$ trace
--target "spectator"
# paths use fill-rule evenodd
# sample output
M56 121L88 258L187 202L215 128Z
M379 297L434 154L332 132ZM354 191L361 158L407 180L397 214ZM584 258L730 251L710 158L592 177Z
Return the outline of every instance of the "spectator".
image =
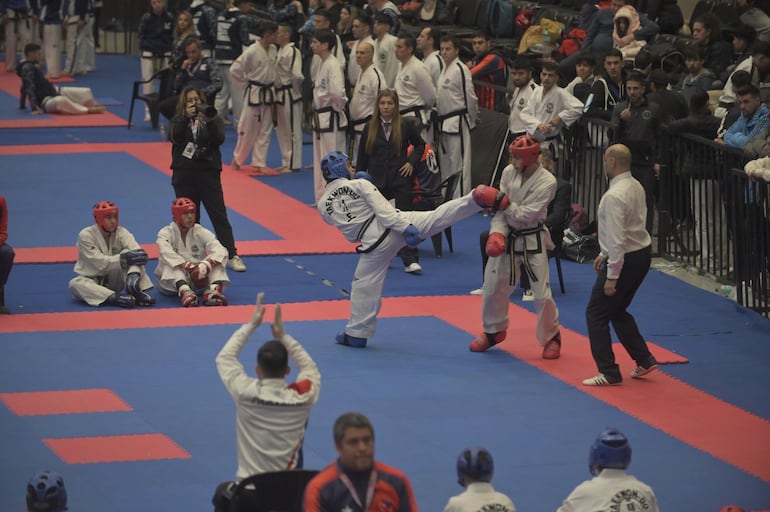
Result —
M385 77L379 69L374 65L373 60L374 46L367 43L357 45L355 59L361 71L348 104L348 109L352 131L350 145L350 152L354 154L352 163L355 167L360 146L361 134L371 119L377 107L380 91L388 87Z
M190 198L195 205L196 223L200 218L200 205L202 201L218 239L227 250L229 260L227 264L231 270L242 272L247 268L237 254L231 225L228 219L221 182L222 167L220 146L224 143L225 135L223 120L208 105L206 97L196 87L185 87L178 97L176 114L172 119L169 134L172 145L172 184L177 197Z
M576 61L575 68L576 78L569 83L564 89L571 94L575 95L580 101L585 102L589 94L595 78L594 72L596 67L596 61L593 55L581 52L578 56Z
M727 70L731 63L733 52L732 45L722 39L721 26L719 18L711 12L707 12L696 19L693 24L692 29L692 33L693 41L704 49L704 66L710 70L717 76L724 81Z
M217 36L217 11L211 4L213 0L192 0L189 10L192 15L197 36L200 42L201 51L203 56L207 58L213 57L213 52L216 44Z
M230 69L232 64L252 42L248 29L247 14L250 4L249 0L227 0L225 10L220 13L217 19L217 39L214 52L215 60L223 77L222 86L216 97L214 104L226 124L231 124L229 116L230 108L228 103L232 102L232 124L238 125L243 106L244 88L232 79Z
M353 21L358 15L358 8L349 4L340 5L339 14L339 20L336 26L336 31L340 38L343 45L343 49L349 49L348 43L354 41L356 38L353 32L352 25Z
M515 506L509 497L495 490L491 483L494 471L494 462L491 454L484 448L474 447L463 450L458 457L456 466L458 482L466 491L451 498L445 507L443 512L473 512L491 510L498 512L516 512Z
M482 31L478 31L473 35L472 42L474 56L467 65L474 81L478 81L494 85L501 89L495 89L481 85L474 85L479 104L479 106L493 111L504 111L505 94L502 89L506 88L508 76L506 63L502 57L497 53L493 49L489 35Z
M149 83L143 84L143 94L147 95L157 89L158 85L157 81L150 83L150 78L162 69L168 67L173 47L173 37L174 17L167 11L166 0L150 0L151 8L149 12L143 14L140 20L138 32L139 47L141 54L140 62L141 68L141 79ZM145 109L144 122L151 121L149 108L145 102Z
M689 73L683 77L675 89L680 90L688 106L692 95L696 90L701 90L706 91L718 88L720 83L712 71L704 67L704 62L703 58L704 52L702 47L694 45L686 47L683 53L686 67Z
M728 70L731 74L738 64L751 57L751 49L752 45L756 39L754 29L746 25L742 25L733 31L732 43L734 52L732 62Z
M739 13L739 18L740 22L754 30L756 38L763 41L770 42L770 16L758 6L756 0L736 0L737 9Z
M740 108L736 100L735 91L746 88L752 84L752 76L750 72L742 69L734 71L730 77L728 86L726 85L720 97L719 105L715 111L715 115L721 119L721 123L718 132L718 136L722 136L727 129L740 117Z
M368 0L364 8L364 12L369 15L373 24L376 20L376 16L381 13L386 14L390 19L390 33L395 36L400 32L400 12L396 4L389 0Z
M385 279L391 260L404 245L415 247L423 240L441 232L453 223L477 213L483 208L504 208L508 202L507 197L495 189L481 185L470 194L456 200L445 202L433 211L400 211L391 206L374 185L365 179L348 179L350 175L346 155L337 150L324 156L321 162L322 173L327 185L316 207L326 223L338 228L348 241L361 244L355 249L359 256L351 288L351 313L346 329L335 337L337 344L358 348L365 348L369 337L374 334Z
M25 103L25 98L29 99L30 113L36 115L44 113L57 114L100 114L106 111L105 107L96 102L89 87L56 87L46 78L40 68L41 56L41 46L35 43L30 43L25 46L25 60L20 63L16 71L22 81L21 96L21 106Z
M158 279L158 288L161 293L180 296L182 307L197 307L200 301L198 295L206 306L227 306L227 300L223 292L229 287L230 281L225 268L227 261L227 251L210 231L196 222L197 208L195 202L186 197L179 197L172 202L171 208L173 221L159 230L157 237L157 243L159 250L159 261L154 273Z
M218 66L212 58L204 57L200 41L196 39L189 39L185 48L186 58L182 63L175 77L172 96L161 100L158 105L160 111L168 120L173 118L177 109L178 98L183 89L190 87L198 89L204 97L207 104L213 105L216 96L223 86L223 79Z
M633 60L639 52L639 51L648 42L643 39L637 39L633 36L641 27L640 19L639 15L632 5L624 5L615 12L614 19L614 26L612 35L613 39L614 47L620 50L625 60Z
M345 510L389 510L401 512L417 512L417 505L410 481L404 473L397 469L375 460L374 437L373 425L364 414L350 412L338 417L334 425L334 440L338 455L338 459L323 470L311 480L305 490L304 499L304 512L313 512Z
M223 383L235 402L238 468L236 474L236 481L219 484L214 496L215 512L229 511L229 495L238 481L255 474L301 468L301 456L303 440L310 411L320 398L321 376L317 365L298 341L284 331L280 305L276 305L271 329L273 338L262 344L257 353L256 378L248 376L239 358L250 337L262 323L265 311L262 301L264 294L260 292L251 319L235 331L216 357L217 370ZM289 361L297 365L296 381L288 385L286 378L290 370Z
M331 29L336 31L340 21L341 16L340 15L342 8L342 3L338 0L322 0L322 8L329 13L330 27ZM339 32L337 32L340 36Z
M638 12L643 13L660 27L661 33L668 34L678 34L684 23L683 13L678 5L677 0L638 0L635 4Z
M177 73L181 68L182 64L186 58L186 46L192 40L197 38L192 14L188 11L181 11L177 17L173 37L173 47L170 65Z
M10 314L11 312L6 305L5 300L5 286L12 268L13 263L15 256L15 252L12 246L7 243L8 235L8 212L7 203L5 197L0 194L0 315L5 314Z
M312 27L312 21L307 19L303 5L299 0L268 0L268 11L273 22L277 24L288 24L292 29L292 42L298 43L299 32L303 25L306 21L310 22L310 27Z
M659 120L661 124L666 124L673 120L686 117L688 113L688 104L682 94L676 91L668 90L669 78L668 74L661 69L655 69L650 73L649 80L649 87L650 93L646 96L650 102L658 105L660 116Z
M645 190L631 174L632 154L629 148L621 144L615 144L607 149L604 154L605 172L610 181L609 188L600 201L597 216L600 253L594 260L593 266L597 276L586 310L586 314L591 352L599 372L596 376L582 381L585 386L609 386L622 384L622 377L613 352L610 328L611 323L623 346L638 366L629 374L633 378L640 378L657 369L657 364L638 328L634 319L627 309L649 270L651 262L651 238L644 226L646 217Z
M69 282L69 288L74 298L93 306L109 305L130 308L136 306L152 306L155 302L154 298L145 291L154 287L145 270L145 266L148 260L147 254L139 245L132 234L118 223L118 206L108 201L101 201L93 207L94 224L82 229L78 235L78 258L73 271L78 275Z
M523 57L517 57L512 64L511 69L512 80L514 87L510 97L510 112L508 122L508 133L506 139L506 148L515 138L526 134L526 127L521 115L524 109L529 103L531 97L538 84L532 79L532 65L530 61Z
M416 40L418 46L423 56L423 61L433 80L435 86L437 86L439 78L445 66L446 66L440 52L440 37L436 30L430 26L426 26L421 31Z
M486 253L490 257L484 273L482 317L484 332L472 341L469 348L473 352L483 352L506 339L509 322L509 298L523 271L529 273L537 318L536 339L543 348L542 357L547 360L560 358L561 342L557 308L552 296L549 281L549 269L547 251L555 248L550 235L543 225L547 212L548 204L553 200L556 189L556 178L539 164L540 145L533 137L526 135L518 138L510 145L511 164L505 168L500 183L500 188L510 199L510 206L501 209L492 219L489 237L485 245Z
M753 179L759 179L764 181L770 183L770 136L766 137L765 148L766 153L764 157L750 161L745 165L744 169L747 175ZM0 237L2 236L2 232L0 232Z
M633 66L632 70L641 73L646 79L652 71L653 64L652 59L650 52L645 51L641 51L636 54L633 60Z
M375 66L383 73L388 88L395 85L396 76L398 72L399 62L395 54L395 46L397 39L390 31L392 20L387 14L380 12L374 16L374 22L373 26L375 39L374 44L374 60Z
M376 106L368 122L363 128L358 149L358 156L355 166L357 171L368 171L374 184L387 201L393 199L398 210L405 211L413 210L413 202L412 187L414 170L425 150L425 141L420 137L418 124L411 118L402 117L400 113L399 98L396 92L390 88L380 91L373 102ZM418 274L422 272L417 248L403 247L398 254L403 261L405 273ZM407 156L407 150L411 145L412 149L411 155Z
M619 430L609 427L599 434L591 447L589 455L589 469L594 478L581 484L572 491L557 512L575 512L587 510L607 510L619 504L628 510L643 510L647 512L659 512L657 500L653 491L648 485L627 474L626 470L631 462L631 449L628 439Z
M626 81L626 89L628 100L616 104L612 113L612 123L614 127L614 142L623 144L628 147L632 155L631 170L633 177L639 181L644 188L646 196L647 231L651 232L653 228L655 176L660 172L660 153L661 147L659 143L662 134L660 126L661 116L658 105L648 100L644 93L645 88L644 79L640 74L632 73Z
M292 42L293 36L293 27L288 24L279 24L276 33L276 40L278 47L276 66L275 97L276 113L276 133L282 159L282 166L278 171L282 173L300 171L302 167L302 156L303 132L301 128L302 124L302 84L304 77L302 70L302 59L300 50L296 48Z
M766 104L761 101L759 90L751 84L743 89L736 91L737 101L741 113L741 117L731 125L722 137L717 137L714 141L734 148L743 149L749 141L767 129L768 125L768 108Z
M586 115L593 117L598 117L606 120L610 120L612 116L612 111L617 104L622 101L626 94L625 77L622 54L618 49L612 49L603 58L604 73L596 78L591 88L591 95L593 95L593 101L591 102Z
M459 59L460 42L457 37L449 35L441 38L441 54L445 67L441 74L437 87L436 118L435 135L438 141L434 146L437 151L443 180L461 170L462 179L455 196L466 195L471 189L471 163L472 157L470 132L475 126L478 115L478 104L469 70Z

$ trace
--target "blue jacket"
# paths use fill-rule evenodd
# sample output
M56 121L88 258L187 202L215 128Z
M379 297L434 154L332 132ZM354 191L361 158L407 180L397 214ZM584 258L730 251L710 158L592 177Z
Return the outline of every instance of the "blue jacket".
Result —
M760 107L750 119L742 115L738 120L733 123L724 135L724 143L728 146L743 149L749 141L767 128L768 124L768 109L766 103L761 103Z

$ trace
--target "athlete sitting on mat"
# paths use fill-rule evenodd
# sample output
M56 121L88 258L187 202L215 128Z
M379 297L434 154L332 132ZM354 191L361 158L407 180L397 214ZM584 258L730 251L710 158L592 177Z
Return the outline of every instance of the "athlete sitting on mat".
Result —
M370 176L365 172L360 172L355 175L367 179L350 179L350 172L347 165L348 156L336 150L323 157L320 168L327 184L317 206L325 222L338 228L348 241L361 243L356 249L360 256L355 272L351 288L351 314L346 329L336 336L337 343L362 349L374 333L385 277L391 260L405 244L415 248L422 240L442 231L452 224L479 212L482 208L505 209L509 202L507 196L496 189L481 185L465 196L445 203L431 211L412 211L402 212L395 209L369 180Z
M196 205L190 198L181 197L174 200L171 206L173 221L158 232L159 261L154 273L158 278L158 288L161 293L180 296L182 307L194 307L199 305L199 294L206 306L227 306L227 300L223 292L231 284L226 271L228 252L211 231L196 223Z
M154 298L145 291L154 286L144 270L148 259L147 253L142 249L128 230L118 224L119 207L108 201L101 201L94 206L93 211L95 224L82 229L78 236L78 259L73 270L79 275L69 282L69 288L74 297L92 306L111 305L129 308L136 306L152 306L155 302Z
M41 69L41 48L39 44L31 43L24 46L25 60L21 62L17 69L17 73L22 80L20 108L24 108L26 97L30 100L31 114L35 115L45 113L74 114L97 114L105 112L105 107L97 103L94 98L91 89L87 87L56 87L47 79Z

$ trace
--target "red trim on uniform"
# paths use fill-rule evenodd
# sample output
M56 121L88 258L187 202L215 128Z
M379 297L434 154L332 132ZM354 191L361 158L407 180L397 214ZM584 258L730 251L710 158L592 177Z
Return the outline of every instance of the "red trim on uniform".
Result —
M289 385L287 389L291 389L295 391L301 395L307 394L311 390L312 386L312 382L309 380L303 380L301 381L295 382Z

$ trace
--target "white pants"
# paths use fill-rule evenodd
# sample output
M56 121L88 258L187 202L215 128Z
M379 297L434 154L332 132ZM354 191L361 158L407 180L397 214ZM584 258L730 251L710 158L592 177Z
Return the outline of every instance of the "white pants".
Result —
M230 63L226 64L218 63L219 68L223 79L221 89L217 94L215 100L215 106L220 116L224 119L228 119L229 115L229 104L232 99L233 121L237 127L243 106L243 93L241 94L240 103L236 106L236 99L239 90L238 83L232 79L230 72ZM245 89L241 89L242 93L245 92Z
M351 286L351 315L345 331L349 336L369 338L374 334L378 313L380 309L382 292L385 279L391 260L405 244L403 234L392 230L382 243L373 251L360 255ZM412 211L399 213L402 217L418 229L423 239L428 239L433 235L441 232L449 226L480 211L481 207L469 195L444 203L435 210L418 212Z
M180 267L172 267L166 266L158 281L157 287L158 291L165 295L171 295L176 296L178 293L176 286L177 281L184 281L194 289L188 274L183 271ZM228 260L226 257L222 264L217 264L213 266L208 277L208 282L221 282L222 290L226 290L229 286L230 282L226 269Z
M169 58L165 56L160 56L158 57L141 57L140 59L141 73L142 81L146 81L162 69L166 68L169 64ZM159 85L158 79L145 84L143 84L143 94L148 94L156 91Z
M143 266L131 266L127 270L121 269L110 272L100 278L81 276L77 276L69 282L69 288L72 294L75 298L84 302L91 306L98 306L102 304L115 292L124 289L126 274L133 272L140 272L140 278L139 285L143 291L151 289L153 285Z
M60 23L54 24L45 24L43 28L43 42L47 76L54 77L58 77L62 71L61 55L62 47L62 28Z
M256 167L265 167L272 128L272 110L270 105L262 105L255 106L245 105L238 126L238 140L232 157L238 164L244 165L253 146L252 165Z
M321 160L329 153L333 151L345 151L346 139L344 130L336 130L329 132L319 133L313 132L313 156L314 190L315 202L317 203L325 191L326 185L326 181L323 177L321 170Z
M31 42L31 34L30 27L31 19L25 18L15 18L10 20L4 25L5 35L5 63L7 71L14 71L16 67L16 61L17 53L23 50L26 45ZM12 10L11 14L15 14ZM17 37L19 45L17 45Z
M484 332L495 333L507 330L509 325L509 298L520 278L520 267L524 257L516 254L514 264L514 285L510 285L511 273L511 254L503 254L502 256L489 258L484 274L482 315ZM529 267L538 280L530 279L530 287L534 297L534 305L537 316L536 338L540 346L544 345L559 332L559 313L552 296L549 279L549 265L547 253L545 249L545 238L548 237L547 231L542 232L544 245L542 253L528 254Z
M60 96L48 97L43 101L43 108L48 113L71 114L88 114L88 107L96 105L90 88L86 87L63 87L59 89Z
M34 43L42 46L41 29L41 21L38 19L29 18L30 42ZM23 47L21 49L23 52Z
M439 165L441 173L442 181L458 171L462 171L462 179L455 192L454 198L468 193L471 189L471 142L470 131L463 121L461 121L461 133L457 134L451 134L441 133L440 147L434 149L438 156Z
M302 147L303 143L302 120L302 101L292 103L286 96L285 103L276 105L277 122L276 131L282 158L282 166L286 167L292 170L298 170L302 168Z
M67 24L66 57L65 70L72 75L84 74L95 69L95 43L93 37L93 18L89 17L85 25L79 29L77 23L71 23Z

